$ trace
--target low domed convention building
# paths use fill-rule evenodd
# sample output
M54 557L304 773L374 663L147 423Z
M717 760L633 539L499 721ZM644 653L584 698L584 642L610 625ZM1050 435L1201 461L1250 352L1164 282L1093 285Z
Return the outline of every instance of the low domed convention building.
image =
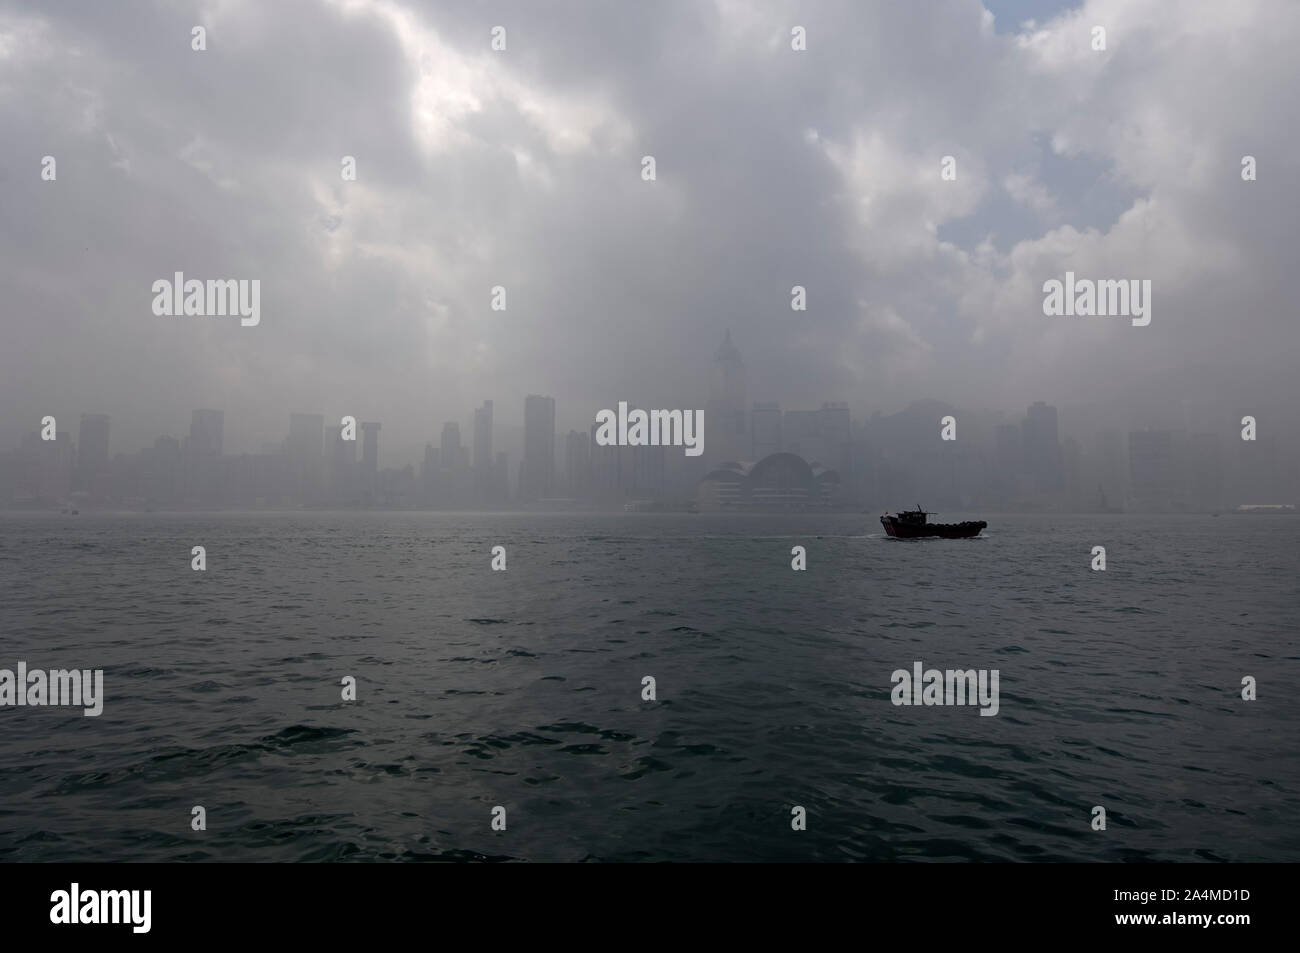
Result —
M779 452L771 454L756 462L731 461L722 463L707 473L698 485L697 500L702 509L718 510L735 509L795 509L836 506L839 501L840 476L836 471L808 462L794 453Z

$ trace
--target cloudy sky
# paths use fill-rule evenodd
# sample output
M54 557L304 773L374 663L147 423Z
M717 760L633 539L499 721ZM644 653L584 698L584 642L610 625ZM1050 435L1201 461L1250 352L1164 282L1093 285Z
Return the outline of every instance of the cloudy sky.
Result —
M187 430L191 407L224 407L229 450L283 438L290 410L383 420L385 446L417 446L491 397L504 424L520 421L525 393L555 395L561 431L622 399L654 407L702 406L711 355L729 327L749 366L750 397L796 407L846 399L858 414L897 411L918 397L1011 412L1035 400L1140 406L1175 400L1217 420L1296 408L1300 324L1295 306L1300 4L1282 0L1088 0L1084 2L655 0L404 3L393 0L1 3L0 10L0 447L10 448L48 412L73 425L83 410L111 413L115 451ZM190 277L260 279L262 324L244 329L236 318L154 316L152 283L178 270ZM1042 283L1070 269L1081 277L1151 279L1152 319L1044 317ZM790 288L807 287L808 311L790 311ZM1256 156L1258 181L1241 181L1242 156ZM957 181L940 179L942 156L956 157ZM356 156L357 181L341 179L342 156ZM489 308L494 285L507 288L507 310ZM806 29L807 51L791 50L792 27ZM643 155L655 156L657 180L642 181ZM505 27L506 51L491 50L491 29ZM56 181L40 178L45 155L56 157ZM194 26L206 28L206 51L191 49ZM1093 50L1093 26L1106 28L1106 51Z

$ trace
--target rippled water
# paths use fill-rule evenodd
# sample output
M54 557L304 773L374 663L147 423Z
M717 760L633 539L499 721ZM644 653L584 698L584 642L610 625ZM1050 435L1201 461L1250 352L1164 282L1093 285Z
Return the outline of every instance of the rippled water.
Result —
M98 719L68 708L0 708L0 860L428 860L474 858L544 860L1300 860L1299 518L990 516L984 539L898 542L881 538L875 516L355 514L0 516L0 668L104 668L106 703ZM998 668L1001 713L981 718L976 707L894 707L890 674L917 661L939 668ZM507 546L508 571L489 571L491 546ZM356 676L359 701L343 703L339 679ZM207 547L208 571L190 570L191 546ZM191 806L207 808L207 832L190 831ZM791 546L807 547L808 571L791 571ZM1090 830L1092 805L1107 807L1108 830ZM1093 545L1107 547L1107 571L1089 570ZM1242 676L1258 679L1258 701L1240 700ZM641 701L642 676L655 676L659 701ZM808 830L791 831L791 806L807 808ZM490 829L493 806L506 807L508 830Z

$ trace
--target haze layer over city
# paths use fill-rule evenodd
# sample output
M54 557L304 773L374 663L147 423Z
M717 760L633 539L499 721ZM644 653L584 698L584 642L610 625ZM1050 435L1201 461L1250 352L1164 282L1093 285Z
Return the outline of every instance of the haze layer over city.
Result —
M1300 475L1294 360L1300 339L1290 292L1297 162L1291 5L1128 3L745 4L580 5L582 15L557 17L538 4L461 5L307 1L268 5L233 2L202 10L9 3L0 12L0 169L6 345L0 352L0 506L13 507L201 508L301 506L481 507L719 503L768 456L793 454L807 470L758 470L817 506L1206 511L1296 501ZM676 447L596 447L594 416L620 406L703 410L703 455L689 459ZM175 277L259 283L258 318L159 310L155 284ZM1044 290L1067 280L1149 283L1142 316L1048 312ZM335 442L345 417L355 420L356 441Z

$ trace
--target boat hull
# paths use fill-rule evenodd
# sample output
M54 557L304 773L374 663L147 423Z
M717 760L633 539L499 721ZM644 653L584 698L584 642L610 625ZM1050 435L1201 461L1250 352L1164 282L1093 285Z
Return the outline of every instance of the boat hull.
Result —
M887 515L880 518L887 535L893 538L907 539L916 538L969 538L977 536L987 525L986 521L968 521L952 524L911 524L903 522L892 516Z

